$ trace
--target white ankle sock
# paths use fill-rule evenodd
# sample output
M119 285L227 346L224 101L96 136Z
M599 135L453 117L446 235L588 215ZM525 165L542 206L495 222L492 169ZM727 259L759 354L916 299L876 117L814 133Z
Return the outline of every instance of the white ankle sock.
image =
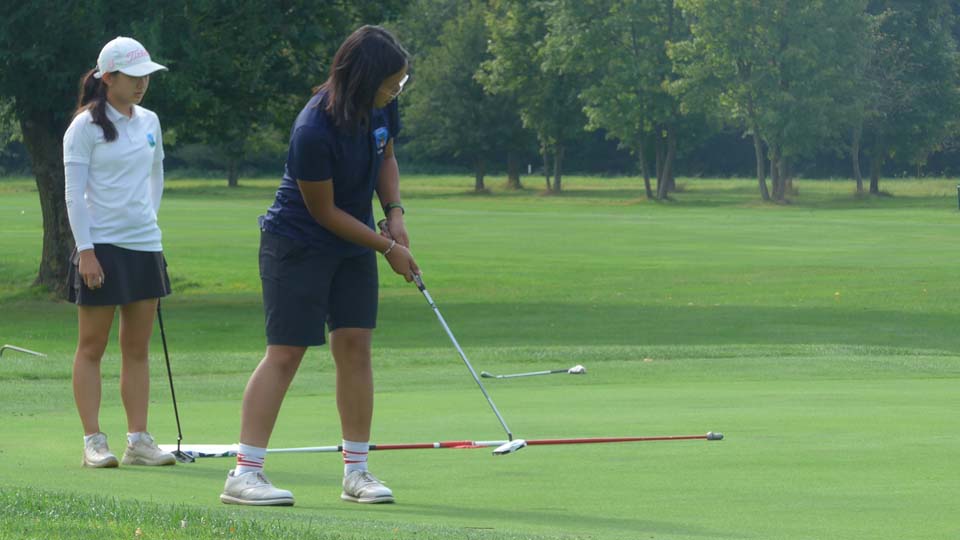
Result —
M90 440L91 439L95 436L99 434L100 433L93 433L95 434L88 435L84 435L83 440L84 438L84 445L88 444Z
M145 432L128 432L127 435L128 444L131 445L141 441L147 433Z
M344 476L354 471L367 471L367 459L369 448L369 442L359 442L349 441L344 439L342 442L344 467Z
M238 475L254 471L262 471L267 451L266 448L252 446L239 443L238 446L237 460L234 474Z

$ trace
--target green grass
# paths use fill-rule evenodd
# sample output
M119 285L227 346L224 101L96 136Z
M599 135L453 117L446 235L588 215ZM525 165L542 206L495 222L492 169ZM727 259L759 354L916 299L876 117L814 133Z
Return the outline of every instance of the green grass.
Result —
M26 178L0 182L0 341L46 352L45 360L7 352L0 361L0 461L0 538L132 538L139 527L142 538L823 538L952 538L960 535L957 522L960 379L960 253L954 246L960 230L955 181L941 180L886 181L891 197L854 197L850 182L798 182L799 194L786 205L760 204L752 181L683 179L673 202L646 202L639 180L567 177L564 194L544 196L539 179L526 179L527 190L506 192L495 178L491 194L473 195L469 178L419 177L402 180L408 225L424 280L475 368L504 373L585 365L589 374L487 382L488 387L514 432L525 438L724 433L727 440L529 448L509 457L493 458L483 449L373 453L373 469L395 489L399 504L371 508L338 501L339 458L332 454L271 455L267 473L298 497L293 509L224 508L216 499L231 460L208 460L167 469L84 470L78 466L80 429L72 401L69 372L75 340L75 308L29 288L38 263L42 230L36 191ZM242 387L264 350L256 261L257 217L271 201L276 180L252 180L233 190L211 181L171 180L160 218L175 293L163 306L186 442L235 443ZM373 442L503 438L498 425L421 295L381 265L381 309L374 345L378 394ZM331 361L325 347L311 350L285 402L272 444L279 447L336 444L338 437ZM151 429L162 442L176 439L159 339L155 339ZM117 447L125 425L117 389L119 354L113 343L105 355L102 423Z

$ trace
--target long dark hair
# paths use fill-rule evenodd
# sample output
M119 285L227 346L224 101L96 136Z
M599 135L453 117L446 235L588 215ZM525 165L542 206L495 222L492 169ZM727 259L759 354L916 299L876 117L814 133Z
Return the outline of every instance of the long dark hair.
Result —
M377 91L384 80L408 65L409 54L392 34L380 26L365 25L353 32L341 45L333 59L328 79L314 91L325 90L327 94L325 109L333 118L336 125L350 131L354 131L367 124Z
M101 127L105 138L108 142L117 139L117 129L107 116L106 111L107 98L106 94L107 85L100 79L93 76L98 69L94 68L87 72L80 80L78 101L74 116L90 109L93 119L93 123Z

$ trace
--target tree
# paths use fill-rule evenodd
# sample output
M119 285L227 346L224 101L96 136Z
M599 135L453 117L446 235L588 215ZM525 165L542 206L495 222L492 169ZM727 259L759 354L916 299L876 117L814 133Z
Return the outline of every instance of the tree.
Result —
M546 40L546 55L550 64L582 73L585 84L580 95L588 121L587 129L604 129L609 137L616 139L638 159L648 198L666 198L672 186L678 134L683 122L679 99L666 91L674 76L672 63L667 54L668 44L687 37L688 27L673 0L559 0L549 18L550 31ZM658 183L655 196L648 180L650 168L646 150L651 140L654 147L654 169Z
M416 65L416 82L405 97L408 101L404 111L405 129L412 141L405 146L412 151L427 156L451 155L468 159L474 167L476 191L485 191L484 177L488 161L495 155L506 155L508 159L508 185L519 189L518 154L526 145L524 129L520 123L518 107L510 98L488 94L473 76L482 62L489 57L486 48L488 34L483 19L484 3L478 0L467 3L456 2L462 7L440 26L437 43L418 53ZM439 21L424 21L436 29Z
M64 177L62 157L62 136L72 117L81 75L94 66L101 46L114 37L148 25L136 22L143 12L142 4L128 1L110 2L58 2L50 0L38 0L8 5L0 24L0 95L12 100L12 114L19 125L24 144L29 152L39 195L44 230L41 260L35 284L46 288L61 296L65 295L69 253L74 246L68 221L64 196ZM152 50L150 41L143 41Z
M824 0L773 0L762 2L750 0L676 0L691 20L691 39L677 44L670 51L681 77L673 86L687 108L711 112L736 125L753 138L757 164L757 177L762 199L770 200L765 179L765 158L770 160L774 200L783 200L789 190L791 174L790 162L836 142L840 120L849 116L850 100L845 99L857 82L849 77L860 59L859 44L868 41L865 1L831 2Z
M284 137L312 88L326 79L326 66L341 41L359 24L357 17L378 17L366 20L376 20L395 11L397 2L366 4L359 8L352 3L330 3L319 9L315 2L292 0L274 2L210 0L198 1L169 2L157 32L165 53L170 59L170 72L164 75L163 114L162 120L177 143L198 142L214 148L226 162L228 186L238 186L240 162L257 142L257 132L264 130L274 131Z
M866 104L862 124L862 131L870 161L870 194L879 194L879 180L883 164L888 159L897 157L918 168L922 166L931 152L938 150L956 129L960 110L960 66L953 32L956 24L950 1L944 0L876 0L870 3L870 10L878 18L879 28L867 81L874 90Z
M477 78L488 92L515 100L519 106L524 126L536 132L544 162L544 171L548 191L560 192L562 188L562 168L565 146L583 133L583 127L586 123L578 97L582 81L577 73L552 66L545 62L544 41L547 34L547 16L552 4L548 2L521 0L491 0L486 16L486 23L490 33L488 49L493 57L483 62ZM549 162L551 156L553 160L552 184Z
M31 158L43 216L44 234L41 262L36 283L62 295L66 288L68 256L73 244L64 201L62 138L74 110L80 75L94 66L101 46L117 35L132 35L142 42L156 60L170 67L171 71L158 76L145 105L158 111L165 130L165 142L200 140L223 149L236 164L250 135L259 126L284 124L281 133L286 133L296 109L302 105L312 85L325 78L319 58L326 58L359 20L373 21L400 12L400 0L388 0L376 3L334 3L321 9L303 0L267 3L208 0L175 0L150 4L150 9L129 0L73 2L35 1L10 4L0 22L0 98L13 101L11 108Z

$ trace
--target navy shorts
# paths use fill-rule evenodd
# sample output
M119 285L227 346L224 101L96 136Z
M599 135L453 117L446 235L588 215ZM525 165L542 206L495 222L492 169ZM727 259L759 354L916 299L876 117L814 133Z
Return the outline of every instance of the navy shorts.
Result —
M311 346L325 344L324 323L331 332L340 328L375 328L378 308L378 277L376 255L373 251L358 256L346 257L328 253L284 236L261 230L259 262L265 317L267 344L272 345Z

